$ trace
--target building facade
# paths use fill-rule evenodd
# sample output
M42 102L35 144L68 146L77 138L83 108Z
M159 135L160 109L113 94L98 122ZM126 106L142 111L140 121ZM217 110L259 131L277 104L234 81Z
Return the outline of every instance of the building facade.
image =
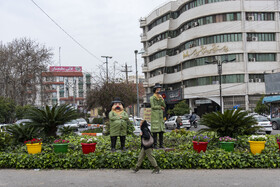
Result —
M84 107L85 105L86 94L91 88L91 74L82 72L82 67L78 66L51 66L48 72L43 72L42 74L43 80L42 87L41 102L48 105L63 104L70 104L76 107Z
M140 26L143 30L141 38L145 52L142 56L144 59L144 65L142 70L145 75L145 80L144 85L148 97L152 93L152 88L156 83L160 83L163 87L163 92L167 93L177 91L178 100L188 100L190 107L195 111L204 113L219 109L220 101L220 89L222 92L222 110L231 109L235 106L239 106L246 110L253 110L261 95L265 94L264 73L271 73L275 70L280 68L279 63L280 54L279 49L280 36L279 13L280 9L278 0L177 0L168 3L152 12L149 16L140 19ZM218 73L218 67L222 68ZM150 102L146 96L146 102Z

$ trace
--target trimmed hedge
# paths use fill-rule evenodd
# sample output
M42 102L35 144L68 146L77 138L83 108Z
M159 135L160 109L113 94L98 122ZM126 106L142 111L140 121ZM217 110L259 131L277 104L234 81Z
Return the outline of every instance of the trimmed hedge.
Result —
M192 147L192 137L195 132L184 131L174 132L164 134L165 147L175 147L175 151L166 152L162 150L154 150L154 155L160 168L165 169L196 169L200 168L207 169L221 169L244 168L280 168L280 158L279 149L274 135L267 136L268 138L265 150L260 154L254 155L250 153L248 140L248 136L239 137L234 152L227 152L219 148L219 144L214 134L212 134L212 140L208 145L207 151L199 153L195 152ZM14 147L6 148L4 152L0 152L0 168L18 168L27 169L36 168L45 169L47 168L52 169L56 168L61 169L97 169L101 168L128 169L135 166L140 150L140 138L136 136L127 136L127 141L126 146L129 150L125 152L118 151L114 153L110 153L110 137L106 136L101 136L97 137L99 141L95 152L86 155L82 153L80 142L80 136L71 135L73 136L61 137L70 141L68 153L54 153L51 143L44 142L42 146L42 153L33 155L27 154L25 145L18 145ZM142 164L142 168L151 168L150 162L146 158ZM117 149L121 146L118 138L117 145ZM206 135L211 136L211 134Z
M136 164L139 151L132 151L112 153L108 152L105 154L101 152L97 152L85 155L80 151L77 152L64 154L62 153L45 153L32 155L23 153L22 154L14 153L0 153L0 168L19 168L24 169L37 168L44 169L48 168L52 169L56 168L63 169L71 169L75 168L82 169L94 169L103 168L124 169L128 169L132 167ZM245 168L280 168L280 159L279 152L272 152L260 154L255 156L250 153L240 152L231 153L220 150L214 150L206 151L206 153L197 153L193 151L176 152L165 152L162 150L158 150L153 153L161 169L195 169L199 168L212 169L222 169ZM146 158L142 164L142 168L152 168L149 162Z

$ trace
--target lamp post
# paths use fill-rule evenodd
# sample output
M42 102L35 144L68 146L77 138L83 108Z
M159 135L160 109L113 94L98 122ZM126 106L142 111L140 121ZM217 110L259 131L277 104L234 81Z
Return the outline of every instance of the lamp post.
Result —
M136 71L136 82L137 96L137 117L139 117L139 94L138 79L138 73L137 62L137 58L138 50L136 50L134 51L135 55L135 59Z
M220 105L220 112L223 113L223 109L222 94L222 64L225 62L231 62L236 60L236 58L235 58L231 60L227 60L227 59L222 61L218 60L217 59L211 62L206 61L204 62L208 64L217 63L218 72L219 78L219 89Z

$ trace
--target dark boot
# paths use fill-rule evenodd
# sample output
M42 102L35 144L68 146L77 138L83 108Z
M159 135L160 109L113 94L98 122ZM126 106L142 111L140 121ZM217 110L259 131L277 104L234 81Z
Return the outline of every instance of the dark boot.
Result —
M154 168L152 172L154 174L159 174L160 170L161 169L157 166L155 167Z
M154 149L158 149L157 144L157 134L159 133L153 133L154 143L153 145Z
M160 132L159 135L159 144L160 146L158 147L163 148L164 148L163 143L163 132Z
M121 150L126 151L125 144L126 136L120 136L121 148Z
M115 152L117 150L115 149L117 137L115 136L111 136L111 152Z
M139 167L134 167L136 168L132 168L133 172L135 173L139 171Z

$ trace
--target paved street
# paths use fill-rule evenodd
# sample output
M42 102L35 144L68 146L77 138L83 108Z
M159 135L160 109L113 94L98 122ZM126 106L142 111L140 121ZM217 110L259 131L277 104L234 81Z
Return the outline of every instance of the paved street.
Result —
M0 170L0 186L15 187L36 186L48 187L57 186L61 187L76 186L95 186L100 187L104 186L108 187L112 186L117 187L121 186L122 187L127 186L131 187L138 186L172 186L176 187L185 186L198 186L202 187L207 186L207 187L232 186L260 187L264 186L275 187L280 185L280 169L247 169L239 170L240 169L229 170L164 170L159 174L151 174L151 170L141 170L137 173L133 173L129 170L52 170L42 170L38 171L30 170L14 170L9 169L5 170Z

